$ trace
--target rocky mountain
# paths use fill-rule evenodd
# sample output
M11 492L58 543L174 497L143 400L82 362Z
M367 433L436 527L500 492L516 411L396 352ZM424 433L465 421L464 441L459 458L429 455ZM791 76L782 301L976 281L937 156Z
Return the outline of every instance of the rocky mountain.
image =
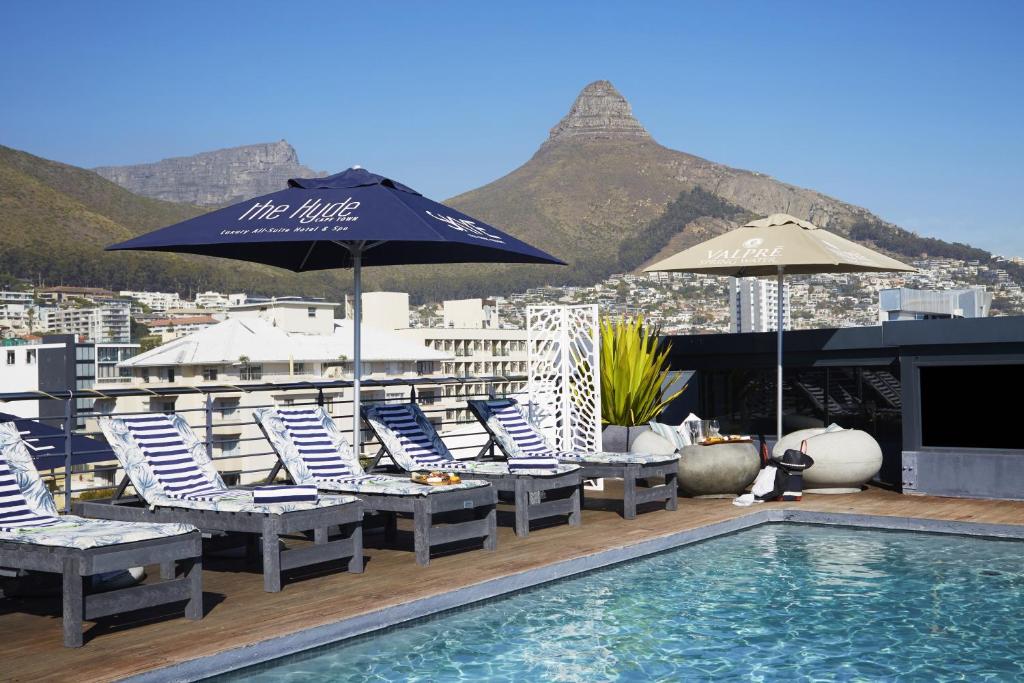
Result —
M734 168L661 146L633 115L628 101L606 80L587 85L542 145L526 163L500 179L451 199L450 203L469 214L500 226L572 263L564 274L547 269L521 284L531 285L550 280L586 284L610 273L632 270L662 251L679 250L735 226L741 218L783 212L805 218L823 227L907 257L928 251L959 250L961 246L925 239L883 221L867 210L808 189L781 182L765 174Z
M510 293L541 285L590 285L614 273L631 271L656 257L677 251L736 226L752 216L787 212L905 259L924 255L986 261L992 256L983 250L917 235L880 220L867 210L808 189L784 183L760 173L733 168L660 145L635 117L627 100L606 80L588 84L529 161L501 178L446 202L567 260L570 267L495 264L374 268L366 273L366 287L409 291L416 301ZM351 288L351 274L338 272L292 275L283 271L190 256L102 253L102 246L197 213L202 208L137 196L91 172L0 147L0 273L64 282L139 289L247 289L253 293L337 295ZM288 177L317 175L300 164L291 146L285 142L236 148L138 166L98 169L102 174L142 194L188 200L207 207L283 188ZM1007 263L1011 277L1024 282L1023 268Z
M188 292L216 289L222 291L246 290L266 294L293 293L336 296L346 279L341 273L294 274L278 269L206 257L138 252L103 252L104 246L203 213L201 207L174 203L138 196L90 171L0 146L0 281L18 277L48 284L93 285L115 289L143 289Z
M136 194L172 202L180 202L209 207L218 206L283 189L289 178L324 175L301 164L295 149L287 142L282 140L278 142L255 144L206 152L190 156L165 159L157 162L125 166L106 166L93 169L96 173Z

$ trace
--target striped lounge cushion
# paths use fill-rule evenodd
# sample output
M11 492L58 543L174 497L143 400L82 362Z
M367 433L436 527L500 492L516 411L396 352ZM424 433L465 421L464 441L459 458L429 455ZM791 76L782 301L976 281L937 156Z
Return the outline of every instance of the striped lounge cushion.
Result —
M283 503L290 502L316 502L318 498L318 491L316 485L279 485L277 486L264 486L252 489L253 502L257 504Z
M223 497L237 495L212 480L196 463L177 428L166 415L142 415L123 418L124 423L153 471L166 496L186 500L213 501Z
M40 515L31 508L5 458L0 455L0 530L11 530L19 528L49 526L60 523L60 519L49 515Z
M418 422L415 414L409 406L380 406L376 408L377 415L383 424L395 435L408 457L413 460L417 467L429 469L455 461L449 454L440 452L435 446L432 439Z
M500 425L520 450L522 455L508 457L511 472L533 471L552 471L558 468L558 454L551 450L538 432L527 422L514 404L507 403L502 405L492 405L491 408Z
M357 475L339 454L322 422L322 417L316 409L278 409L277 413L284 424L288 435L310 473L318 480L335 480L353 477Z

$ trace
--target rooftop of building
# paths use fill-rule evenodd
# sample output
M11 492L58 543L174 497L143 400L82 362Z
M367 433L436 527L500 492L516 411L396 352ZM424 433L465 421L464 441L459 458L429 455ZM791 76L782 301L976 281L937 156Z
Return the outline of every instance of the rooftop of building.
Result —
M265 320L257 318L232 318L167 343L121 363L121 367L148 367L178 365L213 365L235 363L244 356L251 363L296 361L300 362L333 361L341 359L351 359L353 355L353 335L352 322L348 320L334 320L333 334L323 335L289 332ZM452 356L408 340L393 332L381 330L363 325L362 330L362 361L399 361L444 360Z

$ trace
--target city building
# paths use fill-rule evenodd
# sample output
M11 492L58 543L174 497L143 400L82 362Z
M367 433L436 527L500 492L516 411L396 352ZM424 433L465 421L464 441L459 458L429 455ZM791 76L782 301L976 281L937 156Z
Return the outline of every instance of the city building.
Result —
M127 290L118 292L122 298L130 298L144 305L153 313L166 313L171 310L182 307L185 303L176 292L134 291Z
M131 343L131 304L127 301L114 301L87 308L68 307L47 309L41 314L40 326L52 334L69 334L97 343Z
M164 343L219 323L220 321L209 315L200 315L198 316L184 316L168 318L157 318L148 320L144 323L152 335L160 337L160 343Z
M774 280L749 277L743 278L729 278L730 332L737 333L777 331L778 327L778 283ZM790 288L788 283L783 286L782 304L783 308L783 330L791 329Z
M90 389L105 382L116 381L128 373L119 368L117 364L137 354L139 344L117 344L82 341L72 334L44 335L39 341L6 340L0 348L0 384L4 392L57 391ZM47 417L62 423L65 415L63 401L44 400L37 401L16 401L5 404L5 412L28 418ZM93 399L76 399L76 413L92 411ZM84 421L76 418L78 426L84 426Z
M70 286L54 286L56 287L41 288L37 290L36 295L39 301L55 304L60 304L71 301L80 300L91 302L106 301L118 298L115 292L103 288Z
M352 378L353 321L334 319L335 303L289 297L230 307L227 319L121 362L120 368L131 376L122 381L138 386L160 388ZM216 393L208 407L205 395L198 393L171 396L123 397L98 402L97 411L181 412L197 427L204 428L208 413L214 442L214 457L226 459L221 466L244 484L263 478L274 462L248 412L268 403L268 394ZM362 326L363 377L370 379L416 379L439 375L442 363L451 356L386 330ZM348 387L321 391L314 388L270 394L271 399L282 405L315 403L319 399L343 427L351 424L352 395ZM362 401L408 401L410 386L363 387ZM427 385L416 388L420 401L435 401L441 389ZM233 456L258 454L266 457L233 460Z
M443 376L482 378L486 377L507 378L527 375L527 330L502 328L494 300L478 299L447 301L442 304L444 315L442 327L410 327L408 295L404 293L384 292L363 293L364 323L380 327L388 325L395 333L446 356L440 365ZM500 395L523 392L526 384L525 380L499 379L491 382L469 382L444 386L437 398L431 414L442 415L445 428L449 429L460 423L472 422L473 418L466 407L466 398L483 397L491 390Z
M878 299L879 323L890 321L909 320L988 317L992 301L992 294L986 291L983 286L964 289L939 290L923 290L904 288L880 289Z

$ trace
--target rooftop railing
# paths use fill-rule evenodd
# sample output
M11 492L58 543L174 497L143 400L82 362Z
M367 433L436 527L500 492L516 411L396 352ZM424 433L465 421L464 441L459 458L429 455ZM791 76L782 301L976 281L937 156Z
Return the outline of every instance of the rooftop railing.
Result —
M252 409L279 405L325 407L351 442L352 424L351 379L289 382L215 383L192 386L103 387L70 391L29 391L0 393L0 411L16 415L19 420L34 420L52 428L52 435L40 437L30 444L36 464L59 505L68 512L75 497L101 497L115 490L118 465L96 425L96 418L154 413L172 413L182 415L205 445L210 456L229 483L242 480L253 481L269 474L277 457L252 420ZM416 402L449 442L448 446L456 457L473 457L487 440L486 432L467 414L465 400L503 396L512 388L525 386L526 376L511 376L429 377L362 380L362 404ZM363 423L361 456L370 457L380 449L380 444ZM116 410L118 399L149 398L141 410ZM198 397L199 407L178 407L177 398L185 396ZM443 395L448 386L460 387L457 397ZM460 426L457 443L452 443L451 429ZM464 417L452 416L453 411L462 413ZM27 406L37 400L38 408ZM224 445L233 447L224 453Z

